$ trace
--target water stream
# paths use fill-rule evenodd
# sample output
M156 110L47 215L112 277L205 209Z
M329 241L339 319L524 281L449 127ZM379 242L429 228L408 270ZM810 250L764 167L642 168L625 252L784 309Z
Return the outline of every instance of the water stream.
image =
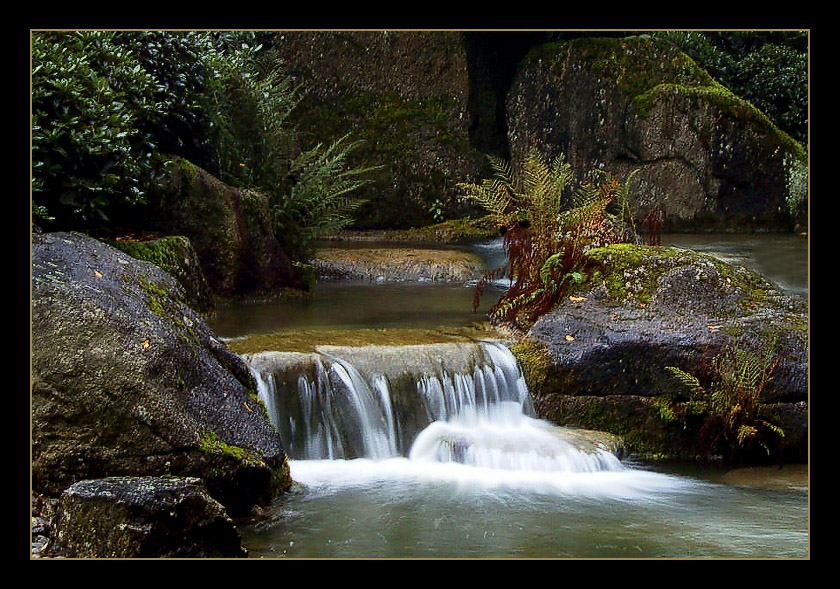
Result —
M557 427L536 417L516 360L501 342L404 346L321 346L311 353L269 351L245 356L259 382L259 392L288 451L295 488L269 509L264 518L240 529L251 557L348 558L806 558L809 554L808 466L752 471L748 477L705 466L682 465L678 471L667 465L634 463L622 454L620 442L607 435ZM343 307L318 316L324 321L302 320L296 302L281 322L284 328L463 325L477 319L471 312L471 288L429 285L365 285L356 283L328 285L325 307ZM277 302L254 312L259 306L242 306L244 319L237 323L235 311L219 320L225 338L277 328ZM746 247L719 243L708 248L757 264L754 243ZM450 316L423 309L418 301L429 301L453 311ZM792 279L788 288L807 290L807 273L804 287ZM399 303L393 302L395 286L403 290ZM347 313L345 294L355 302Z

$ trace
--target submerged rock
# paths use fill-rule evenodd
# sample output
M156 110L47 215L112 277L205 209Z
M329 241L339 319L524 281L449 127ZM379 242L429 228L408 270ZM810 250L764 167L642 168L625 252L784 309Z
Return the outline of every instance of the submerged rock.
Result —
M470 252L451 250L407 248L355 248L343 249L332 248L318 251L311 263L322 276L343 278L362 279L374 281L465 282L479 279L483 272L483 262L478 255Z
M676 248L622 245L591 250L587 255L593 265L589 280L562 302L558 308L537 320L523 341L513 348L523 365L540 416L562 424L601 429L623 435L631 447L654 453L694 455L698 452L696 432L666 418L671 400L688 400L664 367L675 366L707 383L714 378L713 360L736 344L755 350L776 346L779 363L763 393L763 411L786 429L780 448L790 460L807 457L808 321L806 300L784 294L764 278L744 268L728 265L710 256Z
M280 441L257 400L254 380L244 362L217 339L198 314L184 303L184 291L176 280L151 263L139 261L99 241L77 233L49 233L32 236L32 490L53 497L73 483L84 479L130 475L177 475L203 478L210 493L234 515L246 512L258 501L290 485L287 460Z
M203 558L247 557L247 551L242 547L240 535L221 504L210 496L200 479L168 477L114 477L104 479L80 481L66 489L59 500L51 542L46 552L51 556L82 558Z

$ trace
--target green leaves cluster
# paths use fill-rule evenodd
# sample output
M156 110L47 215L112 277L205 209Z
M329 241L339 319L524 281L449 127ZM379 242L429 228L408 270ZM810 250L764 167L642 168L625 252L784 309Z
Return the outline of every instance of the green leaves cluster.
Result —
M32 157L33 219L52 228L88 229L99 223L107 226L136 217L136 207L145 203L148 188L162 180L167 157L178 155L206 168L232 186L257 189L270 198L275 232L292 257L304 261L314 238L346 226L358 204L349 194L364 183L363 175L372 168L353 167L349 160L356 143L343 136L331 145L304 149L289 116L303 97L303 92L283 70L281 62L261 45L258 32L49 31L32 33Z
M702 423L700 431L700 441L708 453L722 453L729 462L742 460L756 448L761 448L768 457L775 437L784 437L784 430L759 416L764 390L780 361L774 346L766 346L757 352L736 344L714 360L714 379L707 389L702 385L697 377L674 366L666 366L676 385L688 393L690 401L687 406L694 408L701 407Z
M283 70L282 64L270 51L261 53L261 46L245 46L215 62L216 78L210 94L213 107L213 138L220 177L231 185L256 189L268 197L275 236L293 260L307 262L316 239L342 229L353 220L352 213L363 203L351 194L367 182L365 175L377 167L355 166L351 161L354 149L359 145L346 135L327 145L319 144L309 149L301 149L298 131L289 121L290 115L304 97L302 91Z
M522 173L515 176L509 163L497 157L489 157L495 175L479 184L469 183L458 184L467 199L475 201L488 211L502 231L508 264L485 275L477 287L475 306L487 284L503 273L511 280L511 286L489 313L494 320L519 324L532 321L555 306L570 286L585 281L584 252L593 242L601 245L626 241L628 233L615 231L616 219L609 211L616 211L620 216L629 211L628 196L633 173L622 184L607 173L600 184L588 184L572 189L573 175L570 165L562 154L549 163L537 150L532 150L522 165Z
M33 166L32 187L35 194L33 212L41 218L64 215L66 209L76 220L106 219L105 208L116 198L133 205L143 200L143 180L154 175L153 140L144 129L144 122L154 118L160 109L155 99L156 82L132 51L118 43L114 32L90 31L69 33L33 33L32 60L32 156Z

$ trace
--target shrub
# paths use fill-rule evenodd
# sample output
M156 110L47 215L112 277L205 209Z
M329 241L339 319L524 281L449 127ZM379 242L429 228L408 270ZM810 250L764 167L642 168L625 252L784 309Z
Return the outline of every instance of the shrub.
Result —
M463 183L459 185L465 192L465 198L476 201L491 213L503 236L503 242L508 261L506 266L488 272L476 287L475 308L488 283L503 275L510 279L512 285L490 311L491 319L519 326L532 321L555 306L572 284L585 280L584 254L593 243L600 245L632 240L634 232L616 228L617 222L608 212L615 209L622 218L628 213L627 197L632 173L623 184L607 173L599 185L587 184L573 191L569 187L574 178L570 167L562 154L549 164L540 153L532 150L523 164L521 177L515 177L508 162L489 155L495 175L481 184Z
M102 31L33 33L32 44L32 161L33 212L37 218L53 220L58 217L71 223L85 224L98 220L107 220L106 210L116 198L129 205L143 202L143 180L155 174L153 140L143 129L142 121L152 118L158 107L155 101L155 81L129 49L116 42L117 33Z
M344 136L327 145L321 144L301 151L297 129L289 123L289 116L303 97L302 91L283 70L281 62L269 52L260 54L261 47L243 46L236 51L219 56L215 63L217 78L210 91L210 101L214 106L213 136L219 172L222 179L236 186L257 189L269 198L274 232L288 255L296 261L306 262L312 252L313 242L324 235L336 232L353 221L352 214L362 202L350 194L366 183L365 174L377 167L353 167L347 162L357 143Z

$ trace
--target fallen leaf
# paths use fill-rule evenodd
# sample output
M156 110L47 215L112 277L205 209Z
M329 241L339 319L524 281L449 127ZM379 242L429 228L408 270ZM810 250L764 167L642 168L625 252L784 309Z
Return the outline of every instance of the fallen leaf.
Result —
M576 340L575 339L572 335L566 335L565 337L566 341L570 341L569 342Z
M150 340L148 339L146 339L142 344L142 346L144 349L149 348L150 344Z
M246 402L243 401L243 404L245 407L249 412L253 412L253 411Z
M98 271L94 270L94 273L97 278L101 278L104 276Z
M573 302L578 302L585 301L587 297L571 296L570 295L569 300Z
M719 325L709 325L708 328L709 330L714 331L718 330L718 329L723 326Z

